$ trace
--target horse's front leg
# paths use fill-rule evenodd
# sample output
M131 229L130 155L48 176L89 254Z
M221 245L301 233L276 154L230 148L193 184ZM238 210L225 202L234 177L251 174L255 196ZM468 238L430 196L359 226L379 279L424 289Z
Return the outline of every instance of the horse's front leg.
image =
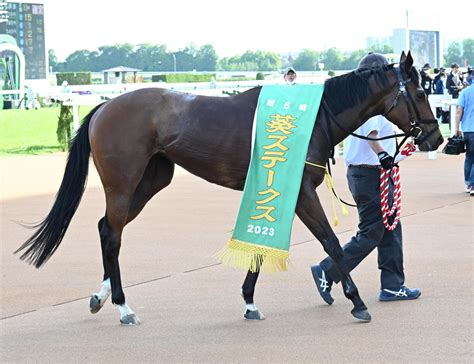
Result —
M351 312L353 316L361 320L370 321L371 317L364 303L360 297L356 286L351 278L347 269L342 262L343 255L343 251L340 244L327 219L315 190L315 184L309 180L304 180L301 187L296 210L297 215L319 241L322 244L325 251L333 260L336 268L342 277L341 282L345 296L352 301L354 307Z
M244 315L245 319L254 320L261 320L265 319L264 315L258 310L254 303L254 298L253 298L255 290L255 286L260 272L252 272L249 270L242 286L241 294L245 302L245 311Z

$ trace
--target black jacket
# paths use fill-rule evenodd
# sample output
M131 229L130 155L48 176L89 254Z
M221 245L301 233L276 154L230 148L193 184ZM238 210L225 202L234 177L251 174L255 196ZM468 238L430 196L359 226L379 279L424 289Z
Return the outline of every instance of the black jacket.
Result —
M431 94L432 92L433 83L433 79L430 77L428 73L423 70L420 72L421 76L421 85L427 95Z
M454 81L454 76L452 72L450 72L447 77L446 82L446 88L449 94L453 96L453 98L458 98L459 92L459 91L455 82Z

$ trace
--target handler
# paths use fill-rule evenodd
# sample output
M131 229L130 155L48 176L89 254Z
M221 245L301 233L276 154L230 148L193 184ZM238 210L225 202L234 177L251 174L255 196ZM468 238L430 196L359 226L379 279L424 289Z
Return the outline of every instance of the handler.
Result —
M376 248L378 249L378 265L381 272L381 291L379 297L380 301L390 301L416 299L422 294L418 288L411 289L404 286L405 278L403 264L402 229L400 221L393 231L385 228L381 209L380 176L380 168L389 169L393 166L396 143L395 138L386 139L381 141L367 141L350 135L344 142L344 155L345 163L348 167L347 174L349 188L357 205L359 220L358 232L343 248L344 253L343 264L350 273L358 264ZM334 300L331 294L332 283L338 283L341 279L331 258L328 257L318 264L311 267L314 280L321 296L326 303L331 304ZM382 116L375 116L362 125L355 133L373 138L383 137L394 134L393 125ZM368 68L389 64L382 54L370 53L359 61L358 68ZM394 186L391 180L389 191L389 201L393 201Z

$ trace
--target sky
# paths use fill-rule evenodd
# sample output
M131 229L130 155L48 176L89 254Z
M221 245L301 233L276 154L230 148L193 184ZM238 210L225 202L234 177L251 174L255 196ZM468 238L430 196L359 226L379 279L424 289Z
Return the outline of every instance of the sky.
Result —
M465 0L456 0L454 8L448 3L400 0L390 1L377 0L329 1L301 0L282 1L276 0L238 0L234 1L216 0L113 0L37 0L45 5L45 28L47 49L54 49L59 60L63 60L72 52L79 49L96 50L100 46L126 43L137 44L145 43L165 44L170 51L178 50L193 42L197 47L206 44L213 44L219 57L241 54L247 50L262 50L280 53L297 52L302 49L323 50L332 47L345 51L365 48L367 36L391 36L394 28L405 28L407 21L406 14L408 10L408 25L410 29L440 30L442 42L466 38L474 38L474 27L472 23L472 2Z

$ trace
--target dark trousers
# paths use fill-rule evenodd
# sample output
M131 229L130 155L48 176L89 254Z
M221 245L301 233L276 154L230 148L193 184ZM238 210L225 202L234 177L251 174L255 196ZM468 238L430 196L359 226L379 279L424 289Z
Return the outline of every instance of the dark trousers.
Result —
M402 243L402 232L401 221L393 231L386 230L383 224L380 200L379 177L379 169L349 166L347 172L349 188L358 207L359 221L358 232L343 248L344 253L343 262L346 268L350 272L367 256L377 247L378 253L378 266L381 271L381 289L397 289L404 284L403 256ZM340 277L331 258L329 256L321 262L322 269L326 272L326 276L336 283L340 281ZM389 196L390 205L393 199L393 184L391 182Z
M469 185L474 186L474 132L466 132L463 133L466 146L466 152L464 166L464 175L465 183Z

